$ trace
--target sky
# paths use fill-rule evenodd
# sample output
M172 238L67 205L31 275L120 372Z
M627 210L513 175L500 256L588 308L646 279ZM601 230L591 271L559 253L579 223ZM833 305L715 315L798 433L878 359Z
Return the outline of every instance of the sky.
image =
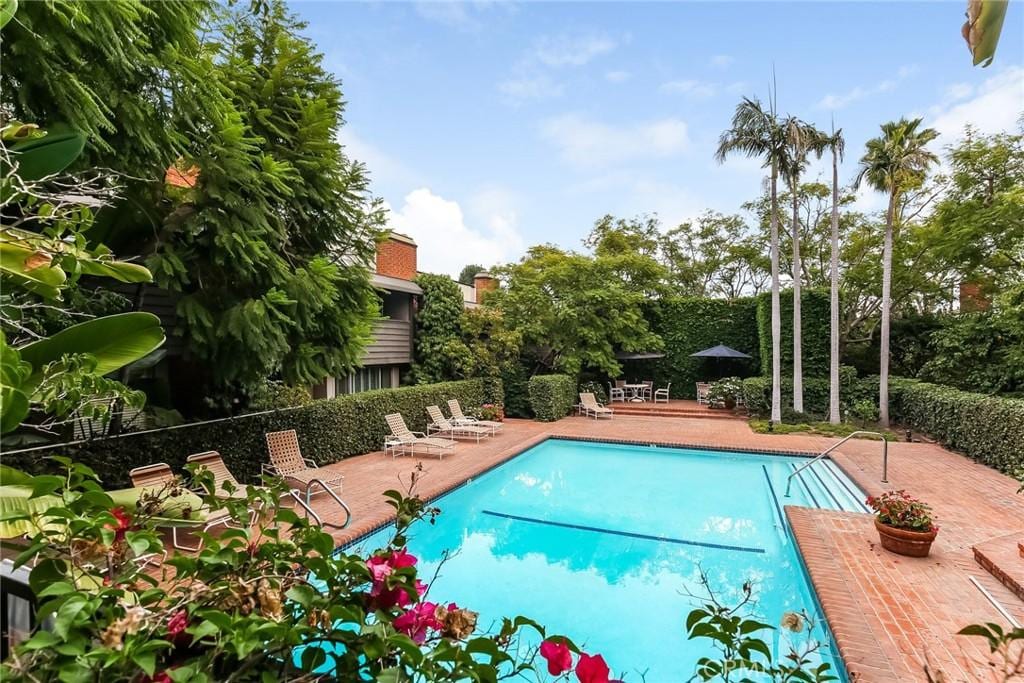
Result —
M848 153L840 171L841 183L852 180L866 140L877 134L880 123L904 116L919 116L941 133L937 149L955 141L968 121L984 132L1015 130L1024 108L1024 3L1011 1L994 65L974 68L960 33L966 2L614 2L312 2L291 2L325 57L324 66L341 80L347 107L340 137L348 155L367 164L373 193L389 206L389 226L417 240L420 270L456 275L469 262L489 267L519 259L530 245L547 242L578 251L595 220L606 214L624 217L657 213L666 230L709 209L734 214L760 191L763 175L759 162L734 156L719 166L712 155L742 95L767 98L774 70L779 110L829 129L833 124L844 131ZM856 206L868 211L883 208L885 198L864 189ZM812 166L807 178L831 179L824 163Z

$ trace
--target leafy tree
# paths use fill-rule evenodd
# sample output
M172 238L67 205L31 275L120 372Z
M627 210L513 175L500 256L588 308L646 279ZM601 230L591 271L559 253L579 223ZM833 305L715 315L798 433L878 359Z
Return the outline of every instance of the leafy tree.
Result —
M771 421L781 423L781 325L779 263L779 217L777 188L779 172L786 156L786 134L773 105L766 110L759 100L745 97L736 108L730 127L721 134L715 157L721 164L730 154L739 153L749 157L764 158L763 166L769 169L771 268L772 280L771 289L772 371L772 398Z
M457 280L460 283L469 286L473 286L474 282L474 278L477 274L485 271L486 269L482 266L475 264L468 264L461 270Z
M635 256L600 254L593 257L565 251L551 245L533 246L520 262L503 267L498 272L504 286L488 297L485 306L501 310L506 325L521 332L524 346L537 359L538 369L550 369L576 376L584 368L594 369L616 377L622 369L615 357L616 350L647 351L661 348L661 340L651 331L644 315L645 293L651 285L650 280L625 280L621 274L626 259L634 266ZM639 268L638 273L652 272L657 269Z
M447 276L423 273L417 276L416 283L424 290L421 304L416 314L415 357L412 369L413 382L426 384L465 377L470 372L472 363L470 352L462 338L462 320L464 308L464 300L456 283Z
M762 240L748 225L742 216L707 211L694 220L685 222L667 231L661 238L661 259L667 270L670 287L685 296L706 296L732 298L761 293L767 285L771 261L764 255Z
M893 252L893 231L897 216L898 202L902 195L923 185L930 166L938 161L937 156L927 149L927 145L939 135L933 128L919 130L922 119L903 119L881 125L882 135L867 142L865 154L861 157L860 168L856 181L857 186L866 181L873 189L889 194L882 261L881 344L879 413L882 426L889 427L888 400L889 352L889 338Z

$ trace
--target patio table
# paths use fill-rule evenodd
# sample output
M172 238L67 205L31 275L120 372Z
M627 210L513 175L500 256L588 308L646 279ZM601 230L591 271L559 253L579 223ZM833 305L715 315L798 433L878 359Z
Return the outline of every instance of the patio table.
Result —
M630 384L628 383L623 385L623 388L631 392L630 402L644 402L647 400L642 397L642 392L646 387L646 385L642 383Z

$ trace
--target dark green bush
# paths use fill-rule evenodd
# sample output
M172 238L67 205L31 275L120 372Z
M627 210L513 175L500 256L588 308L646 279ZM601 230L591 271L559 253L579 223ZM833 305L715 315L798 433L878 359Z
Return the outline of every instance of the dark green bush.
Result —
M578 386L578 393L589 392L594 394L596 399L599 403L606 404L608 401L608 392L605 385L599 381L592 380L581 382Z
M922 382L904 383L891 399L897 404L900 421L908 427L925 433L944 445L1005 473L1012 474L1024 466L1024 400L1000 398Z
M756 319L756 298L744 298L731 300L700 298L674 297L655 304L650 311L653 331L662 337L665 347L665 357L652 364L656 387L672 382L671 393L672 398L696 398L696 383L716 378L719 374L745 376L756 373L758 366L758 331ZM752 360L738 361L692 358L690 354L719 344L723 344L752 355ZM626 373L633 377L631 366Z
M830 360L829 338L830 316L830 293L823 290L803 289L801 294L802 368L804 377L828 377ZM771 292L759 295L757 299L756 321L759 341L761 374L770 376L772 356L771 323ZM780 299L782 375L792 374L793 351L792 322L792 311L793 295L791 290L782 291Z
M556 421L570 414L573 408L578 402L575 379L566 375L535 375L529 379L529 393L532 410L537 420L542 421Z
M531 410L528 385L529 375L525 367L520 363L515 362L507 364L501 368L501 378L503 389L503 403L506 416L513 417L528 418L533 417Z
M804 398L804 413L819 417L827 416L829 407L830 381L827 377L805 377L803 378ZM771 384L769 376L744 379L744 399L751 414L764 416L770 414ZM856 376L856 370L849 366L840 366L840 400L842 409L863 397L863 391ZM784 409L792 407L792 378L784 376L782 380L782 397ZM874 395L877 402L877 376L874 380Z
M81 461L95 470L109 489L129 485L128 472L132 468L157 462L167 462L176 472L181 470L188 455L207 450L219 451L234 474L244 481L257 483L261 464L268 461L264 436L267 432L296 429L303 455L320 464L332 463L347 457L381 449L387 430L384 415L401 412L411 430L423 431L427 423L425 407L439 404L447 413L446 400L459 399L465 411L474 412L485 402L485 381L475 379L365 392L317 401L302 407L196 425L150 432L131 433L118 437L88 442L82 445L55 449L56 453ZM47 454L36 451L27 453L4 453L4 464L34 472L46 470L50 462L42 459Z

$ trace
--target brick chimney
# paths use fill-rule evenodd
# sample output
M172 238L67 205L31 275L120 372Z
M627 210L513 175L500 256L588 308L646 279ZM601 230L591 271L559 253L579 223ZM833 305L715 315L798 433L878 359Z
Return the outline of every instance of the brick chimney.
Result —
M388 276L404 280L413 280L417 274L417 245L411 237L395 232L390 232L385 239L377 244L376 263L376 272L381 275Z
M981 283L973 282L962 282L959 287L959 293L960 311L965 313L987 311L991 306L991 300L985 291L984 287Z
M485 293L496 289L498 285L498 281L486 272L480 272L475 275L473 280L475 292L475 303L482 304Z

